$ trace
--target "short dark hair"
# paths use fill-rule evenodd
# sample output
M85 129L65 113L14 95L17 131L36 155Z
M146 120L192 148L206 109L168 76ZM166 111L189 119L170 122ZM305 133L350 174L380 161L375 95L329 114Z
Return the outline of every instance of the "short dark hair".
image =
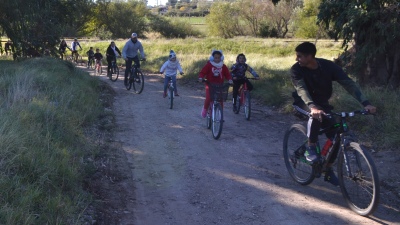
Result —
M215 56L215 54L220 54L218 55L222 56L222 52L217 50L216 50L212 52L212 56Z
M315 56L317 51L316 47L313 43L309 42L304 42L300 44L295 48L296 53L297 52L299 52L305 54L309 54L313 56L314 58Z

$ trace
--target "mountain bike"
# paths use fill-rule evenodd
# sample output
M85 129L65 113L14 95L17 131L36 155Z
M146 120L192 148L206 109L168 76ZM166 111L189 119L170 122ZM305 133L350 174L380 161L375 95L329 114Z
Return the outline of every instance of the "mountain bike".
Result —
M237 100L236 101L238 105L236 110L235 112L237 115L240 111L241 106L243 106L246 120L250 120L251 112L251 96L247 86L247 82L244 82L239 89L238 92ZM255 78L250 78L244 77L245 80L250 80L248 79L255 80Z
M358 214L364 216L372 214L378 205L380 193L379 179L376 167L370 154L359 143L355 142L349 134L349 128L346 119L358 115L368 115L368 111L364 110L360 110L352 112L346 112L336 113L332 112L329 116L340 118L340 122L336 122L332 126L320 130L319 135L332 131L336 132L331 145L327 150L326 155L320 153L319 142L317 145L317 153L320 157L319 162L312 164L306 160L304 155L308 141L306 129L302 124L293 124L285 133L283 144L283 153L286 166L291 177L300 184L305 185L309 184L316 178L320 177L321 173L325 171L331 158L336 152L338 157L337 166L338 178L341 191L344 198L351 209ZM331 141L329 138L327 142Z
M119 69L116 63L116 58L115 56L111 62L111 66L110 71L108 75L109 79L114 82L118 80L119 74Z
M222 102L227 100L228 94L228 90L230 85L229 83L219 84L212 84L207 81L208 80L202 80L208 84L210 96L212 101L207 111L206 122L207 128L210 129L211 127L212 134L214 139L219 139L220 135L221 136L223 125L224 120L223 119L223 111Z
M96 59L95 62L96 60L95 67L95 74L98 76L102 74L102 69L101 60Z
M173 107L173 101L175 96L174 92L175 94L175 87L173 85L172 77L168 77L169 80L167 90L167 94L169 101L169 108L172 109Z
M137 68L136 62L135 64L133 60L133 64L129 74L128 84L126 85L126 89L129 90L133 87L133 91L137 94L139 94L143 91L144 85L144 76L140 68ZM142 59L140 59L140 61L145 61Z

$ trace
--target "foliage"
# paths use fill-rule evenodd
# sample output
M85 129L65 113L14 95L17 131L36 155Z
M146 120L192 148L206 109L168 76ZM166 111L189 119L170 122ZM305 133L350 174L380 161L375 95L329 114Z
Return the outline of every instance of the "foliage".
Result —
M72 27L76 30L80 30L79 26L85 18L86 11L92 1L86 0L78 0L72 5L69 1L39 0L9 0L2 1L0 9L0 26L4 31L8 37L12 40L15 54L19 56L36 56L42 54L45 49L49 49L53 54L56 54L56 44L59 43L59 37L63 35L67 29Z
M155 32L160 33L163 37L170 38L185 38L189 36L193 36L196 37L200 36L200 32L197 31L193 29L190 23L184 21L176 20L170 20L165 17L152 15L153 16L149 16L151 30Z
M218 2L213 4L210 10L210 14L206 18L206 23L208 27L210 36L220 36L226 38L230 38L235 36L244 34L243 27L239 25L240 17L240 10L236 7L235 7L234 3L224 2Z
M86 168L90 163L86 159L96 154L96 149L85 136L84 131L85 127L90 126L102 112L102 107L99 101L100 93L99 82L80 70L76 70L72 64L48 58L26 60L22 63L7 61L0 61L0 84L1 88L0 149L1 160L0 169L0 224L80 224L79 215L86 207L90 199L87 193L83 189L83 180L88 174Z
M294 31L294 36L300 38L328 38L326 31L323 27L317 24L318 15L319 11L318 8L321 3L321 0L304 0L304 6L300 8L300 6L296 11L295 16L293 20L293 25L296 29Z
M103 36L107 38L107 31L111 33L112 38L122 38L129 37L131 33L136 32L140 37L144 37L144 34L147 30L147 26L145 17L147 16L149 12L146 7L146 5L142 2L130 0L128 1L116 1L116 2L105 0L100 0L96 2L96 7L92 10L94 10L94 15L93 22L88 23L87 30L89 32L100 34L106 34Z
M343 46L347 48L354 43L353 54L351 60L353 70L358 76L362 83L385 85L396 87L400 86L400 6L397 0L384 0L374 1L364 0L358 1L354 0L348 1L331 1L323 0L320 8L319 21L332 31L336 35L340 35L343 39Z

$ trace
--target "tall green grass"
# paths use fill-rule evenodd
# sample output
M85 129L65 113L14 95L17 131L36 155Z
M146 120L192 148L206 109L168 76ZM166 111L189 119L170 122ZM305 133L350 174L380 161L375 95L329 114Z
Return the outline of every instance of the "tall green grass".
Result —
M89 143L84 132L85 127L91 126L103 110L99 101L100 94L99 81L80 70L76 69L72 64L48 58L32 59L17 63L10 61L0 61L0 129L0 224L79 224L79 214L87 204L89 196L83 189L83 179L87 174L85 168L85 158L96 152L96 148Z

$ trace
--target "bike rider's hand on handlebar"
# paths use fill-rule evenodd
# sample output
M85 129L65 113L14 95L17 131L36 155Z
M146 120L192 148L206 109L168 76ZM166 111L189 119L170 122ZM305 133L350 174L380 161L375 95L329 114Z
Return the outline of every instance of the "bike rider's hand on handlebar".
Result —
M319 120L321 123L322 119L322 115L326 115L326 113L322 110L315 107L311 107L310 110L311 110L310 115L313 119L316 119Z
M375 114L376 112L376 107L371 105L368 105L363 108L366 110L371 114Z

